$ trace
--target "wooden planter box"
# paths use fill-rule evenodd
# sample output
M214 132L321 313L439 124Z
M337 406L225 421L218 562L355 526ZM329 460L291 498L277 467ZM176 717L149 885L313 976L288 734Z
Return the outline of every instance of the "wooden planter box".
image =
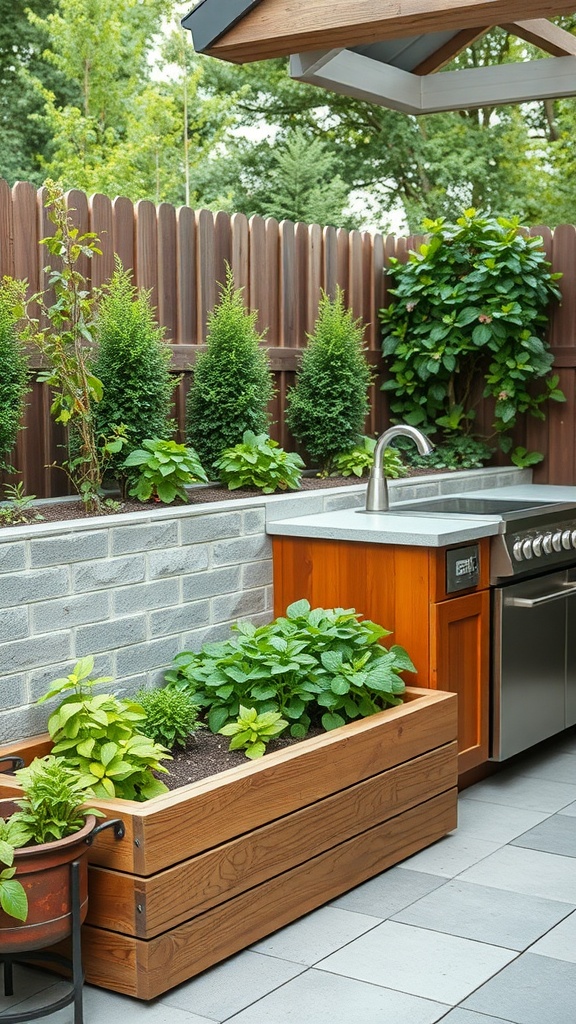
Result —
M455 694L408 688L403 705L218 774L142 804L116 800L93 801L110 817L122 817L126 826L126 837L118 842L106 831L89 852L89 911L83 930L83 957L87 982L145 1000L155 997L420 850L456 827L457 779L457 700ZM46 736L24 745L1 748L0 755L17 751L28 761L49 748ZM14 778L0 775L0 796L10 796L17 787Z

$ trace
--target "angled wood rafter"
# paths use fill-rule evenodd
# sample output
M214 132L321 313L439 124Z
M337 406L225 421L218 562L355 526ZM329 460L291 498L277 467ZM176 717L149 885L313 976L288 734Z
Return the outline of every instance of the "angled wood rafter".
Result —
M504 24L500 26L510 33L554 56L576 56L576 36L544 19L536 19L531 21L518 21Z

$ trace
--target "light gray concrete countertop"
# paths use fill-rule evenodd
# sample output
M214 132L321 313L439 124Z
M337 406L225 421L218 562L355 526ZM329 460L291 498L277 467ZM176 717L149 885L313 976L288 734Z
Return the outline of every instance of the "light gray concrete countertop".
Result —
M413 546L440 547L494 535L499 532L501 520L497 515L474 516L452 513L448 514L428 513L420 515L416 512L399 514L394 510L401 510L404 505L412 502L395 504L387 513L366 513L360 508L352 508L285 519L267 523L267 532L274 535ZM576 487L570 486L525 484L466 492L466 497L524 499L534 499L539 502L549 500L553 502L576 502ZM423 504L429 499L423 498Z

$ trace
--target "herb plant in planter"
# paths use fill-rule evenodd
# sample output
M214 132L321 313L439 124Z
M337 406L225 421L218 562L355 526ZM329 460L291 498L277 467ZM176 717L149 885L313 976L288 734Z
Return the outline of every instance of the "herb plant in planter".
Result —
M396 644L388 650L379 642L390 632L371 621L362 619L353 609L311 609L309 601L301 600L291 605L284 616L267 625L257 627L247 622L238 623L230 640L205 644L200 653L185 652L176 656L173 668L166 677L169 686L183 688L206 712L208 726L214 732L226 730L227 735L237 735L238 716L272 714L277 716L270 725L286 719L293 737L304 738L312 725L329 730L401 703L405 685L399 673L416 671L407 652ZM256 755L263 753L267 737L261 733Z
M242 443L225 449L214 464L220 481L231 490L241 488L257 488L266 494L273 493L277 490L295 490L299 488L304 462L297 453L288 453L266 434L255 435L252 431L246 431L243 436Z
M70 861L82 859L87 851L86 841L102 812L85 804L93 795L85 779L53 755L49 755L16 772L16 777L22 788L22 798L0 800L0 891L0 951L16 952L41 948L55 942L69 934L72 910L69 874ZM86 913L86 869L84 865L83 880L83 917Z
M56 697L63 697L48 719L48 730L53 741L52 752L78 772L84 784L91 787L95 796L116 797L138 801L143 801L166 791L166 786L152 773L168 771L161 762L170 756L167 750L140 732L138 726L146 717L143 707L130 700L122 700L110 693L94 694L93 688L111 681L108 677L91 678L94 662L90 656L78 662L69 676L56 679L37 703Z

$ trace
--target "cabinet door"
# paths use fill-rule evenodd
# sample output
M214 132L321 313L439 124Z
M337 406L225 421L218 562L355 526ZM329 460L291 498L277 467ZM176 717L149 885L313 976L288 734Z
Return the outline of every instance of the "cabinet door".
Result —
M458 693L459 774L487 761L489 752L489 661L490 639L490 600L488 590L476 593L431 605L430 637L431 641L431 663L430 684L433 688Z

